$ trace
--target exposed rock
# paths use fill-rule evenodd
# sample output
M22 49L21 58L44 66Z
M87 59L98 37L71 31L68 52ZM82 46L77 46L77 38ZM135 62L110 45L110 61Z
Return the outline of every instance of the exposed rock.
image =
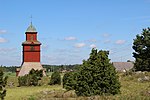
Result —
M63 98L71 98L69 97L73 98L71 97L76 98L77 97L75 93L75 91L71 90L63 93Z
M149 76L145 76L142 78L138 78L138 80L139 82L150 81L150 77Z

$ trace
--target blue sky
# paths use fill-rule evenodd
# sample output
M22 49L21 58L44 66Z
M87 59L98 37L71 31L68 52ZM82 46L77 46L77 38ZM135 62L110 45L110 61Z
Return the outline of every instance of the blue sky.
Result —
M81 64L83 59L87 59L91 51L91 48L95 47L99 50L109 50L110 52L109 58L114 62L119 61L135 60L132 56L132 46L133 40L137 34L141 33L143 28L150 27L150 0L0 0L0 64L8 66L15 65L19 66L22 62L22 42L25 41L25 32L31 21L30 16L33 15L32 21L38 32L38 38L42 45L41 56L41 60L42 64Z

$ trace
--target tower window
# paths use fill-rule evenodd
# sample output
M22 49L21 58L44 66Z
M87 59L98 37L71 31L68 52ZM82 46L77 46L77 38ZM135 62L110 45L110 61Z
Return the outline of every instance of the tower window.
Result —
M34 51L34 46L30 46L30 50L33 51Z

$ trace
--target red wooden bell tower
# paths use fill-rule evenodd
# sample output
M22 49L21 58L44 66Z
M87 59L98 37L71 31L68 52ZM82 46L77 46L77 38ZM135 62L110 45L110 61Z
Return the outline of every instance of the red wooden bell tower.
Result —
M31 24L28 28L25 34L26 34L26 41L22 43L23 49L23 62L40 62L40 47L41 43L37 40L37 34L36 30L32 24L31 22Z
M32 68L36 70L41 70L41 69L43 70L43 74L44 76L46 75L42 66L40 62L40 47L41 43L37 40L37 33L36 28L32 25L32 21L31 24L27 29L25 33L26 34L26 38L25 42L22 43L23 49L22 53L23 55L23 60L20 71L18 71L18 75L16 76L23 76L29 73L29 72Z

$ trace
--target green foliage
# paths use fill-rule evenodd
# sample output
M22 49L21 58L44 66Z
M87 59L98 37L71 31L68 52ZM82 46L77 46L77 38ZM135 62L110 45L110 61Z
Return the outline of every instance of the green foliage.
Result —
M6 77L3 76L4 74L2 70L0 68L0 96L1 100L4 100L4 98L6 95L6 91L5 87L7 83L7 77L8 79L7 75Z
M59 84L60 86L61 82L61 77L59 72L55 72L51 75L51 79L49 84L52 85Z
M4 71L2 72L12 72L12 73L16 72L16 68L20 67L18 66L2 66L1 64L0 68Z
M73 72L70 72L66 73L63 77L63 88L65 88L67 90L74 90L74 89L76 85L76 81L77 73Z
M77 69L79 65L77 64L74 65L42 65L44 69L45 67L47 73L48 72L53 72L63 70L68 70L66 71L75 70ZM16 68L20 68L20 66L2 66L1 64L0 68L3 69L3 72L10 72L15 73L16 72Z
M77 64L73 65L42 65L46 70L46 72L54 72L64 70L70 71L71 70L76 70L77 69L79 65Z
M143 33L142 31L141 35L136 35L136 39L134 39L133 46L133 50L134 48L135 52L133 52L133 57L135 58L135 62L134 67L136 71L150 71L150 28L146 28L148 29L143 29Z
M112 94L114 95L120 93L120 83L116 74L117 74L113 65L111 64L109 58L108 60L108 56L109 52L107 51L101 51L103 50L97 51L96 49L92 49L89 59L86 62L84 59L82 66L81 66L79 71L77 75L76 82L75 91L78 96L88 96L95 95Z
M30 73L24 76L21 76L18 78L19 86L33 86L31 85L36 86L38 85L38 81L41 80L42 76L43 78L43 70L37 70L31 69L31 71L29 72Z
M38 85L38 81L41 80L42 76L43 78L43 70L36 70L32 69L29 73L30 79L30 85L34 85L34 86Z
M26 82L28 77L27 76L27 75L23 76L18 77L18 80L19 86L27 86L26 83L28 82Z

